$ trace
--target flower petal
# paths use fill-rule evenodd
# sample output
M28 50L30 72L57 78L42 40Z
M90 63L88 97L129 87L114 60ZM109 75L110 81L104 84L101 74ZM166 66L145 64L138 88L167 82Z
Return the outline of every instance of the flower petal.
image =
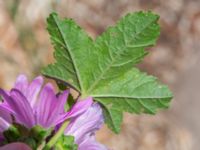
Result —
M27 127L31 128L34 124L34 117L32 109L29 103L22 93L18 90L16 89L12 89L10 93L10 96L7 95L7 93L0 89L0 93L9 106L15 113L14 115L16 120L20 123L21 123Z
M68 90L64 90L66 91L62 91L64 92L58 95L58 103L57 108L59 111L59 113L64 113L65 111L65 107L64 107L68 97L69 93L69 91Z
M15 89L18 89L27 99L30 103L32 107L35 106L35 105L37 101L37 97L41 89L43 82L43 80L42 76L39 76L37 77L29 84L26 76L24 75L19 75L15 84Z
M10 127L10 124L5 120L1 117L0 118L0 133L4 132L6 130Z
M9 107L3 104L0 104L0 117L7 121L7 122L11 123L12 121L12 116L11 118L12 110L9 109L11 108L7 108Z
M17 142L15 143L8 144L2 147L0 147L0 150L31 150L31 148L27 145L23 143Z
M76 102L76 103L71 109L68 113L69 114L67 114L69 118L75 117L76 116L82 113L88 109L92 104L93 102L92 97L88 97L87 99Z
M37 77L32 81L28 87L27 92L26 98L28 99L32 107L34 107L37 102L37 97L41 89L43 83L43 79L42 76L39 76Z
M28 82L27 77L23 74L22 74L18 76L14 86L14 88L19 90L20 91L25 95L26 95L26 91L28 87Z
M60 117L61 119L63 115L60 115L64 113L64 107L67 100L67 99L69 92L70 91L65 90L67 91L65 91L61 94L59 96L57 100L56 98L56 105L55 103L54 108L51 113L55 115L51 115L49 119L48 118L48 122L54 125L55 125L59 124L57 122L58 119L59 121Z
M39 101L37 105L37 111L36 109L37 116L36 114L37 118L37 123L42 126L46 128L49 128L52 124L53 123L48 121L51 117L53 118L57 117L57 114L52 113L54 110L56 105L56 101L57 99L55 95L53 85L49 83L45 85L41 92L39 96Z
M89 136L82 142L80 142L82 143L78 145L78 150L107 150L107 149L104 145L97 142L96 141L94 136Z
M72 118L72 119L70 123L65 132L66 135L71 135L75 137L75 140L77 144L79 144L86 139L85 138L85 137L94 135L95 131L99 129L103 123L104 121L101 107L100 106L98 103L94 103L87 111L82 114L81 113L78 117Z
M58 120L57 123L58 124L66 120L66 119L75 117L81 114L87 110L92 104L93 102L92 97L88 97L87 99L76 102L69 112L68 112L64 115L61 116L61 119Z

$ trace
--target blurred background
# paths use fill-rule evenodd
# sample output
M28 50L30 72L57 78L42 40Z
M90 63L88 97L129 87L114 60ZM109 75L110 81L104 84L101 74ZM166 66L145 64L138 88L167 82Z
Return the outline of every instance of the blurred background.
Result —
M146 115L135 115L125 114L124 120L121 133L117 135L108 130L106 126L98 133L97 138L112 150L196 150L200 149L200 116L200 49L200 0L0 0L0 86L6 88L10 88L13 84L18 73L26 73L31 79L36 75L40 74L40 69L49 63L53 61L53 51L46 28L46 17L53 11L57 11L61 16L72 18L94 38L105 30L109 26L114 25L119 18L129 12L141 10L152 10L160 15L161 35L156 46L152 48L150 53L139 67L143 70L158 77L163 82L168 85L174 94L174 99L169 110L160 111L156 116Z

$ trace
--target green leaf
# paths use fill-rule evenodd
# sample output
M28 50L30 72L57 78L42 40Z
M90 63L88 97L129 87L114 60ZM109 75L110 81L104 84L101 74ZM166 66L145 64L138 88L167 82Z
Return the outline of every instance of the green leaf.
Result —
M61 136L59 140L58 141L55 146L55 150L78 150L78 145L74 143L75 141L74 142L74 137L72 136L63 136L65 135Z
M157 22L159 18L158 16L150 12L136 12L125 16L113 27L109 27L105 32L94 41L71 19L61 19L54 13L47 19L48 25L48 30L51 36L51 39L55 49L54 55L56 60L56 63L50 65L43 70L43 74L47 76L64 82L81 93L81 97L84 98L91 95L96 101L100 102L104 111L106 123L115 132L119 132L123 114L123 112L138 113L147 113L154 114L158 108L167 108L172 95L166 86L164 86L158 83L155 78L142 73L137 68L133 67L142 60L148 52L144 49L155 44L160 32L159 26Z

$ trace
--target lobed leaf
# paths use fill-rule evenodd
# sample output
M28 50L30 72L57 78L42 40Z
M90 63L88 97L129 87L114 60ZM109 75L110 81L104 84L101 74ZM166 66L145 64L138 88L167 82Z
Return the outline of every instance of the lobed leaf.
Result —
M56 63L50 65L43 70L43 74L47 76L64 82L81 93L81 97L83 98L91 96L103 106L106 123L115 133L119 132L122 120L123 112L138 113L148 113L152 114L156 113L157 109L163 108L167 108L172 97L172 95L166 86L159 84L155 78L142 73L134 66L142 60L148 52L144 49L155 44L160 32L160 28L157 22L159 18L158 16L150 12L136 12L123 17L114 27L110 27L101 35L93 41L73 20L69 19L60 20L56 13L51 14L47 21L48 23L48 30L51 36L51 39L55 49L54 55L56 60Z

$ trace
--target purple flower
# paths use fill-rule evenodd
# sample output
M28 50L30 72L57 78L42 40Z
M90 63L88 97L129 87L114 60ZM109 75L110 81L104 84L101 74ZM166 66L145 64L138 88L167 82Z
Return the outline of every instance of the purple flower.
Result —
M92 97L89 97L84 100L78 101L74 104L70 110L66 112L64 107L68 97L69 91L67 90L59 94L56 94L52 85L53 84L48 83L43 86L43 79L41 76L37 77L31 82L29 83L25 75L20 75L17 80L13 88L9 91L7 91L0 89L0 94L2 102L0 102L0 138L4 139L2 133L6 130L11 126L14 121L29 128L39 125L47 129L53 127L56 131L62 124L65 120L69 119L69 124L65 131L65 135L71 135L75 137L75 141L78 146L78 150L107 150L107 148L95 140L95 132L100 128L104 121L102 112L101 108L98 103L93 103ZM12 148L13 144L11 144L1 148Z
M69 112L65 112L64 106L68 97L69 91L67 90L60 94L56 96L52 83L47 83L42 89L43 82L43 78L40 76L36 78L30 83L28 81L26 75L19 75L16 82L14 87L9 92L3 91L5 90L0 89L0 96L2 96L3 101L0 105L0 116L1 120L0 124L1 132L6 129L6 122L12 124L13 120L10 115L14 116L15 122L19 123L27 127L27 128L31 128L36 125L39 125L46 128L54 127L62 122L67 119L75 116L80 114L90 107L92 103L92 97L85 100L76 102L76 104L71 108Z
M102 125L104 121L103 117L102 110L98 103L93 103L93 105L87 110L83 113L78 116L71 119L70 123L65 131L65 135L71 135L75 137L75 143L78 144L78 150L107 150L107 148L103 145L95 141L95 133Z

